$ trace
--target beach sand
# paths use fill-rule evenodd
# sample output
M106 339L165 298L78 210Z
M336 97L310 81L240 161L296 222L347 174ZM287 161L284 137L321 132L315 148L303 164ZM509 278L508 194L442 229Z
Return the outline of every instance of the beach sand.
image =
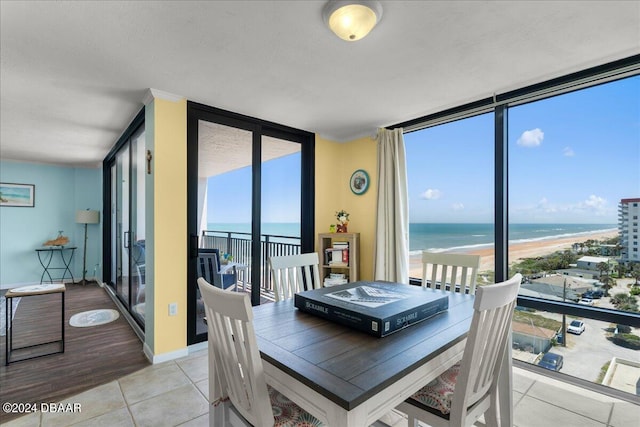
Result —
M557 251L561 251L571 248L572 244L584 242L588 240L602 240L612 238L618 235L617 229L609 232L586 234L584 235L554 239L527 242L510 245L509 250L509 265L526 258L530 258L552 254ZM455 251L461 253L481 255L480 272L487 271L493 271L494 267L494 249L493 247L481 249L471 249L467 251ZM410 277L421 277L422 273L421 254L410 255Z

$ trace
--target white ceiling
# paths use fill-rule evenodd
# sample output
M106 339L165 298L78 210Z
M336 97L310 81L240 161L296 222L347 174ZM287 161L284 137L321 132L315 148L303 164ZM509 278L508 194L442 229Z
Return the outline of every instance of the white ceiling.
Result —
M558 76L640 53L640 1L382 1L384 18L368 37L354 44L340 40L325 27L320 14L325 1L128 1L120 2L2 1L0 13L0 159L96 167L141 107L148 88L159 89L201 103L310 131L339 142L374 133L377 127L397 123Z

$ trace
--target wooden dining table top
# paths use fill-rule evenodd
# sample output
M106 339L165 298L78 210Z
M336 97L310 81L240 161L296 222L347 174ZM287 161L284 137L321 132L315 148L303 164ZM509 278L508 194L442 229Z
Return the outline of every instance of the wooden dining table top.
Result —
M386 337L378 338L337 323L300 311L294 307L292 299L253 307L255 330L259 349L263 359L347 410L351 410L371 397L466 338L473 313L474 296L447 292L449 296L449 309L430 318L407 327ZM432 292L443 291L427 289Z

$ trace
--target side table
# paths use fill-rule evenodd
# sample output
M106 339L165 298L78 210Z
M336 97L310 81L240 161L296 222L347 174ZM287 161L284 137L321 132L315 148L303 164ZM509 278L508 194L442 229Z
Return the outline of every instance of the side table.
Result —
M44 278L46 274L49 278L48 282L53 283L55 279L63 282L68 273L72 283L74 280L70 267L76 247L48 247L46 248L36 249L39 261L43 269L40 281L41 285L45 281ZM51 266L55 253L58 253L62 264L57 264ZM51 276L52 270L62 270L62 274L61 277L55 277Z
M242 290L246 292L247 288L246 286L248 271L248 265L234 262L229 262L225 264L221 264L220 269L219 267L219 272L223 274L228 272L228 271L233 269L237 272L242 269ZM236 285L236 291L239 289Z
M64 284L53 284L46 284L25 286L8 290L5 294L5 302L6 306L5 315L6 323L5 349L6 357L5 364L8 365L11 363L59 353L64 353L64 342L65 294L66 288ZM48 294L54 293L60 293L61 297L61 339L21 347L17 348L13 348L13 303L12 299L18 297L24 297ZM42 346L57 343L61 343L60 350L23 358L16 360L11 360L11 355L14 351Z

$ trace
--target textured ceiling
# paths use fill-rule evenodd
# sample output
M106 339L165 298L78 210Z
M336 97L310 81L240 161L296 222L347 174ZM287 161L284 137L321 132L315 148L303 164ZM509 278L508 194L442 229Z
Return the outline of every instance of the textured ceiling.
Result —
M96 167L141 107L148 88L159 89L201 103L313 132L337 142L374 134L376 127L397 123L499 93L640 53L640 1L382 1L384 12L382 21L367 38L353 44L338 39L324 25L320 14L325 1L128 1L122 2L6 1L0 2L0 159Z

